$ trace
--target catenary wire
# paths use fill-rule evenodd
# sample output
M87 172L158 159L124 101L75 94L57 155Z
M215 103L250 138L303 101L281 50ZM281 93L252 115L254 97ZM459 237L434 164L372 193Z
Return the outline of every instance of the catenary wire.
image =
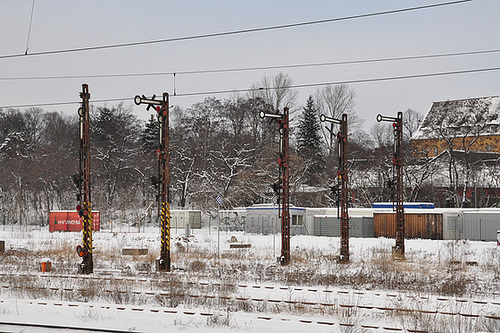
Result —
M466 74L475 73L496 71L500 70L500 67L492 67L488 68L466 70L443 72L439 72L419 74L385 77L376 78L360 79L347 80L327 82L291 85L290 88L295 89L332 85L345 84L354 84L376 82L393 81L395 80L412 79L450 75ZM248 89L230 90L224 90L187 93L174 95L177 97L184 97L204 95L220 94L256 91L263 90L263 88L246 88ZM266 88L272 90L275 88Z
M25 55L28 54L30 38L31 34L33 17L35 5L35 0L32 0L32 4L31 11L30 19L28 29L26 46L25 51Z
M320 24L363 18L392 14L413 11L465 3L475 1L473 0L459 0L447 2L425 5L414 7L410 7L399 9L362 14L347 16L343 17L326 19L279 25L273 26L235 30L223 32L203 34L189 36L168 38L144 41L126 43L84 47L34 52L22 54L0 55L0 59L16 58L30 56L52 55L57 54L80 52L129 47L171 42L184 41L218 37L241 34L292 28L296 27Z
M297 68L315 67L358 64L375 63L397 61L416 60L449 57L488 54L500 52L500 49L493 49L491 50L470 51L460 52L422 55L378 58L356 60L299 64L275 65L252 67L247 67L220 69L197 70L177 71L160 72L138 73L108 74L82 75L37 76L19 77L0 77L0 81L33 80L51 80L101 78L118 78L129 77L152 76L179 75L210 74L218 73L241 72L278 69Z
M418 74L385 77L362 79L357 79L317 83L299 84L290 86L290 88L295 89L342 84L355 84L377 82L391 81L409 79L413 79L451 75L491 72L500 70L500 67L491 67L485 68L442 72L438 72ZM210 95L259 91L264 89L262 88L248 88L244 89L232 89L196 92L176 94L175 97L184 97ZM50 106L70 105L79 104L81 101L69 101L65 102L53 102L30 104L0 106L0 109L37 107ZM115 98L97 99L91 100L91 103L98 103L124 101L133 100L133 97L124 97L122 98ZM267 88L272 90L274 88Z

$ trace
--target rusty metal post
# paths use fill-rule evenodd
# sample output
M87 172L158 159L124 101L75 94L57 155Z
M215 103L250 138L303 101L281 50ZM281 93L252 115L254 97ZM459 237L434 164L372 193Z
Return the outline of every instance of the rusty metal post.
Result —
M170 181L169 172L169 161L170 157L169 150L169 116L168 93L164 93L163 96L162 104L158 112L158 116L160 124L160 147L158 153L158 158L160 162L159 175L161 190L160 192L159 205L161 205L161 212L160 216L161 220L161 251L159 265L159 270L164 271L170 271L171 267L170 252L170 202L169 185Z
M402 112L398 112L396 122L393 123L394 129L395 142L394 163L396 170L396 217L397 221L395 254L397 255L404 256L405 252L405 234L404 211L404 202L403 171L402 164L403 156L402 152L403 148L403 126Z
M339 147L339 170L338 175L340 184L341 192L341 237L340 260L342 262L349 262L349 227L348 204L348 174L347 151L348 140L347 123L347 115L343 114L338 137Z
M282 180L282 193L281 204L282 226L281 230L282 242L281 256L280 261L281 265L288 265L290 262L290 225L289 202L289 108L285 106L284 112L280 121L281 149L281 154L279 163L280 165Z
M171 271L170 242L170 195L169 191L170 187L169 166L170 159L169 144L169 94L164 92L162 100L156 100L154 95L150 100L143 95L142 97L137 95L134 99L135 105L148 104L147 111L153 106L157 112L159 127L159 147L157 151L159 170L159 185L158 204L160 221L161 237L161 243L160 256L157 262L157 269L160 271Z
M331 133L333 133L333 124L340 124L340 129L337 136L338 142L338 170L337 174L338 180L338 189L340 189L340 213L341 235L340 261L345 263L349 261L349 227L348 204L348 158L347 154L348 138L347 119L347 115L343 114L341 120L323 115L319 116L322 122L331 122Z
M383 121L392 122L394 134L394 143L393 166L395 170L396 178L396 234L395 236L396 240L396 244L394 248L394 255L404 258L405 252L405 233L404 210L404 196L403 173L403 167L402 163L403 159L403 116L402 112L398 112L397 117L389 117L380 115L377 115L377 121L379 122Z
M291 260L290 249L290 224L289 201L289 108L285 107L283 113L283 114L260 112L260 118L271 118L276 120L279 124L280 142L278 163L279 167L281 198L280 200L281 208L281 254L279 261L281 265L289 265Z
M79 204L77 210L82 220L83 242L82 246L77 248L78 254L83 258L78 270L82 274L88 274L93 273L93 261L92 254L93 250L92 239L92 232L93 222L92 218L90 164L90 128L89 105L90 95L87 84L83 84L80 96L82 100L82 104L78 112L80 119L80 158L79 191Z

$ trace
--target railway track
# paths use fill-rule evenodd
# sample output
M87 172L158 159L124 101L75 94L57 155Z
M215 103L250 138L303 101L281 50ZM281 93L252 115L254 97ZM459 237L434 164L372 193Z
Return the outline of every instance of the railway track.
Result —
M164 304L173 299L179 304L187 304L191 306L209 305L214 307L233 304L242 309L271 308L277 311L296 313L304 312L311 313L331 313L354 310L367 314L393 313L420 314L440 316L458 316L466 318L485 318L500 321L500 293L496 291L491 299L450 297L389 292L365 291L315 287L285 286L198 281L194 282L164 280L160 278L140 278L134 277L41 275L20 274L9 277L21 279L34 278L40 285L28 285L0 282L0 294L9 297L16 294L33 295L41 295L50 299L56 298L69 301L82 299L88 292L85 285L78 285L77 281L93 281L101 286L94 298L112 301L118 299L126 299L133 304ZM169 289L161 289L166 283Z
M127 317L134 317L136 321L140 318L156 319L160 322L186 321L201 323L215 317L225 316L223 311L197 308L167 308L144 306L122 305L99 305L83 303L66 303L38 301L31 302L30 306L48 312L67 313L77 308L81 310L92 308L98 308L114 317L118 312ZM422 333L428 331L403 327L394 322L384 322L384 320L367 319L361 322L354 323L347 318L339 318L284 314L286 313L275 314L243 313L232 313L233 318L244 317L264 325L269 322L278 322L284 325L295 326L299 325L305 329L316 327L336 327L342 329L348 329L355 326L363 329L364 332L401 332ZM140 330L130 329L115 329L91 327L72 326L6 322L2 321L0 325L0 331L33 333L48 332L117 332L121 333L128 332L140 332ZM438 315L438 313L428 313L430 321L433 315ZM489 318L485 318L500 320L500 318Z
M425 321L468 321L479 322L488 321L500 324L500 291L493 292L487 297L454 297L393 291L359 290L319 286L300 286L265 283L249 283L222 281L202 276L196 276L197 280L190 280L184 274L166 275L153 274L133 276L120 275L116 272L97 272L91 275L72 275L39 273L35 274L30 273L0 274L0 309L14 298L29 298L29 307L36 313L40 310L49 312L60 311L68 313L79 312L81 317L90 312L112 318L135 318L139 321L153 319L170 324L196 322L198 326L211 321L218 322L223 309L230 309L232 318L245 317L238 322L246 322L248 318L256 324L277 323L294 327L315 328L330 327L343 330L356 326L366 332L426 332L409 328L399 321L405 318L421 318ZM64 326L31 328L5 327L0 322L0 332L63 332ZM130 330L115 330L92 328L71 327L66 332L130 332ZM87 288L98 287L90 294ZM86 300L92 304L82 302Z
M92 332L99 333L141 333L138 331L132 330L121 330L105 328L90 327L72 326L54 325L37 323L19 322L0 321L0 332L13 332L34 333L55 332L53 333L62 332L87 333Z

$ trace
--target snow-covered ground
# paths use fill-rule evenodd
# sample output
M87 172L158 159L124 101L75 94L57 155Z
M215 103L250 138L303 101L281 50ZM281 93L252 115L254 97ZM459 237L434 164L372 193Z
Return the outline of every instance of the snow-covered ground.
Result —
M45 229L18 229L3 225L0 229L0 240L5 240L5 253L0 256L0 321L26 322L87 327L112 328L127 331L158 332L164 331L209 332L247 331L252 332L406 332L418 331L435 332L500 332L500 247L494 242L406 240L406 260L397 260L391 256L394 239L350 239L350 264L336 263L340 242L339 238L295 236L291 239L292 264L284 268L275 261L280 253L280 235L259 235L211 230L192 230L193 236L186 240L182 230L172 230L172 273L155 272L155 258L159 255L160 242L158 228L152 228L140 233L128 228L121 230L126 232L94 232L94 273L88 276L77 275L78 258L75 248L81 241L81 233L50 233ZM141 256L121 255L123 247L148 249L148 254ZM40 273L40 261L51 261L52 272ZM232 249L230 244L251 244L248 249Z

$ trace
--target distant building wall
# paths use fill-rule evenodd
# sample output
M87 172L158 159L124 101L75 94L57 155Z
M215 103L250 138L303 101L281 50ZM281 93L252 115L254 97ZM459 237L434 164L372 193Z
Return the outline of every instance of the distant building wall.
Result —
M429 157L435 157L447 149L448 149L448 143L445 139L437 138L431 139L412 139L411 142L413 148L423 155ZM500 135L482 135L468 148L472 151L500 153ZM452 140L454 150L464 150L464 146L469 146L476 137L458 137L450 139Z
M422 238L427 239L443 239L443 224L442 213L432 213L428 212L424 213L410 213L404 212L405 234L405 238L410 239ZM395 238L397 225L395 212L374 212L374 237L380 237Z
M245 231L250 233L265 234L281 233L281 218L277 216L280 212L278 206L258 206L256 207L248 207L247 211L245 227ZM305 225L305 215L306 209L298 207L289 207L290 219L290 235L297 235L310 234Z
M323 216L319 215L314 217L314 235L316 236L341 237L341 226L340 219L335 216ZM350 217L349 222L349 237L372 238L374 237L373 221L373 217Z
M189 224L191 229L201 229L201 211L197 210L170 210L170 228L175 229L181 229L185 228L187 222Z
M462 216L463 220L463 239L475 240L484 241L495 241L497 237L497 230L500 230L500 212L481 211L471 212L465 211Z

